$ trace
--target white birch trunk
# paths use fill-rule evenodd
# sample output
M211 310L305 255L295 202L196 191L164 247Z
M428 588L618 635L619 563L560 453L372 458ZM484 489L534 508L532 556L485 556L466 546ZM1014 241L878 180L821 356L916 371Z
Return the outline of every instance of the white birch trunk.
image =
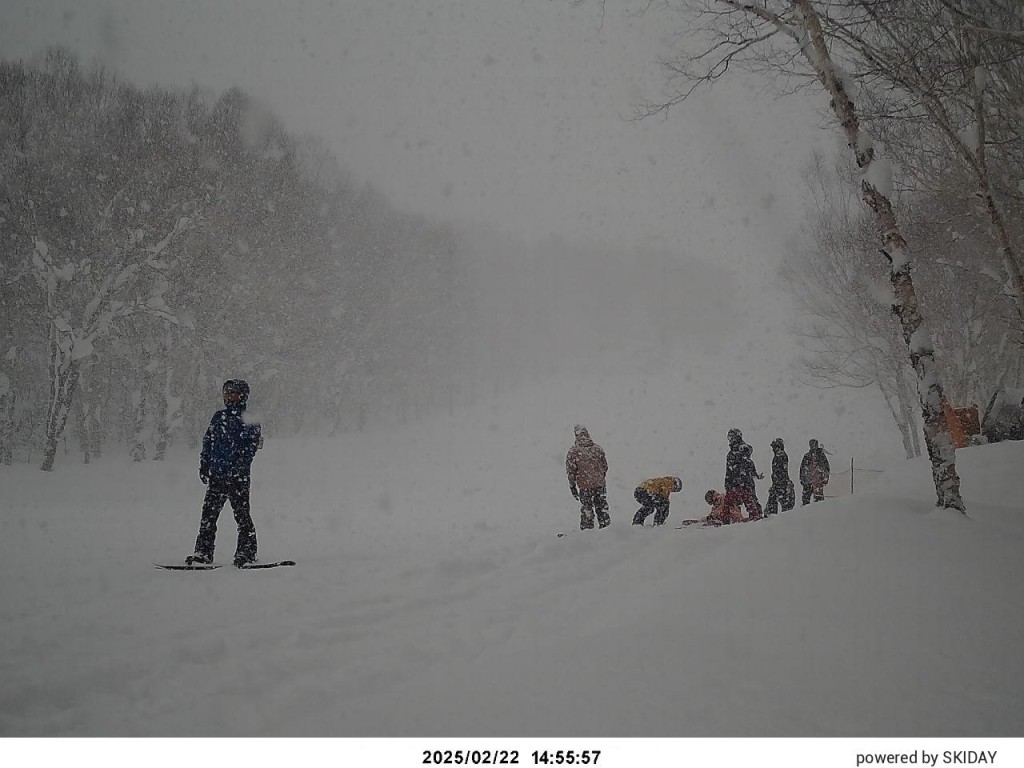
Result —
M911 442L912 457L916 458L921 455L920 438L914 413L913 406L914 399L905 376L900 372L897 385L901 417L907 426Z
M70 349L63 347L58 334L62 333L51 323L50 356L50 389L45 428L42 471L52 471L59 442L64 433L74 396L78 383L78 364L72 357Z
M61 274L52 262L45 241L36 240L33 253L34 276L44 295L44 307L48 322L48 401L45 420L42 471L52 471L59 441L63 435L78 381L78 367L73 357L74 339L73 330L60 312L58 296L58 280Z
M943 392L930 335L923 325L910 268L910 254L895 218L891 201L879 187L870 167L875 160L870 138L860 130L856 109L829 52L817 14L810 0L792 0L806 37L800 41L804 53L831 97L831 106L843 129L858 166L868 172L862 183L862 199L873 213L890 266L890 278L894 291L893 311L898 317L912 366L917 374L919 399L924 421L924 434L939 506L965 511L955 464L955 449L947 428L942 407Z
M92 441L90 436L91 430L91 384L88 364L80 366L77 403L74 433L83 455L83 463L89 464L92 457L91 447Z
M8 376L0 370L0 465L10 465L13 459L14 427L14 410L15 394Z
M911 435L911 428L905 419L905 415L901 409L902 404L900 401L898 394L891 393L888 388L879 381L878 386L880 391L893 419L897 426L900 432L906 458L911 459L915 457L913 450Z

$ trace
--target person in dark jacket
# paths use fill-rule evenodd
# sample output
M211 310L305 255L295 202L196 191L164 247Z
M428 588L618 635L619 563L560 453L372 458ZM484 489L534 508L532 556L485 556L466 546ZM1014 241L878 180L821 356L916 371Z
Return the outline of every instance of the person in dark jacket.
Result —
M726 460L725 486L728 506L745 507L749 519L757 519L762 517L762 509L756 497L755 479L763 479L763 475L758 473L752 459L752 447L743 441L742 433L737 429L730 429L728 433L729 450Z
M225 408L215 413L204 436L199 469L200 480L207 486L194 554L185 560L187 564L213 562L218 519L225 502L230 500L238 531L236 548L233 560L235 566L240 567L255 561L257 553L257 537L250 511L250 478L251 464L257 451L263 444L261 425L246 421L245 413L250 388L245 380L233 379L225 382L222 389Z
M782 511L789 511L795 507L795 487L789 475L788 458L782 438L777 438L770 443L773 451L771 482L765 508L765 515L778 514L780 503Z
M802 486L802 505L807 505L813 496L815 502L822 501L824 497L824 486L829 482L830 467L824 449L820 447L817 439L810 439L809 444L809 449L801 461L799 475Z
M663 525L669 515L670 504L669 499L670 493L682 491L682 483L680 478L676 476L665 476L645 480L634 490L634 499L642 505L636 512L632 521L633 525L643 525L647 517L653 513L654 517L653 522L655 526Z
M604 528L611 524L606 488L606 477L608 465L605 453L601 447L592 440L587 429L578 424L574 428L575 442L566 455L566 470L570 491L575 499L580 502L580 530L593 529L595 513L599 523L599 528Z

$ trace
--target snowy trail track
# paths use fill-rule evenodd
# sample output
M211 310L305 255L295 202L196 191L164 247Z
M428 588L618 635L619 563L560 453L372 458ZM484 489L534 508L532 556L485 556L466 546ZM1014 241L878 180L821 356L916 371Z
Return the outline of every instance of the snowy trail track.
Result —
M191 456L132 469L131 482L112 482L127 471L124 464L64 468L75 494L63 493L32 467L3 468L5 515L0 521L0 678L0 736L397 736L558 735L653 736L1014 735L1024 717L1024 665L1020 665L1024 524L1013 500L1024 497L1023 446L1008 443L960 452L971 518L931 507L926 466L908 463L868 493L797 509L756 525L680 530L629 526L631 509L613 503L612 527L555 539L553 531L573 521L574 509L559 496L527 515L472 515L494 497L487 487L469 494L465 507L445 508L448 487L391 490L386 504L379 495L388 471L350 453L332 463L346 468L334 485L308 483L294 465L268 466L255 492L262 559L301 554L299 567L261 571L167 572L151 568L178 545L180 559L192 543L198 513L180 500L196 496ZM219 536L219 557L233 547L233 523L226 511ZM685 491L672 514L681 520L701 511ZM320 444L305 467L330 464ZM288 477L298 473L301 494L288 494Z

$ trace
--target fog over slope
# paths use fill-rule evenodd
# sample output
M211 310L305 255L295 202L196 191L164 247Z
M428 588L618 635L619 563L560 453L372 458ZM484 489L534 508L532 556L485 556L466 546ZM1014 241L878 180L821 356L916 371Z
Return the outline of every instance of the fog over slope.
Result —
M672 405L686 377L583 377L532 386L406 427L375 428L336 439L270 439L254 463L253 506L262 559L296 558L298 566L274 571L185 573L153 570L152 562L179 561L191 551L202 493L194 455L178 450L165 461L136 464L117 456L89 465L62 463L51 476L26 465L0 468L5 513L0 521L0 674L0 734L7 736L277 736L528 737L691 736L1016 736L1021 720L1021 594L1020 443L980 446L959 454L970 518L935 508L927 461L892 462L884 475L868 474L855 495L798 508L765 521L714 529L676 529L679 519L705 514L704 487L721 483L723 449L711 408ZM610 529L577 532L578 509L565 484L564 454L571 437L571 415L584 417L609 454ZM664 527L632 527L632 487L647 475L681 468L685 481ZM217 560L229 559L235 532L226 511L218 538ZM763 423L747 428L764 462ZM868 436L851 429L840 443L844 448ZM728 421L745 424L742 398ZM827 489L842 493L841 475Z

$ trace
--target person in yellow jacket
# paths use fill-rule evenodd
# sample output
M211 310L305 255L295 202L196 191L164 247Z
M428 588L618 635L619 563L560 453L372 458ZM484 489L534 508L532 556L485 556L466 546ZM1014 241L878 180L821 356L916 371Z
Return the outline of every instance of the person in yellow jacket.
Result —
M655 526L664 524L669 514L669 494L675 492L680 492L682 488L681 478L674 476L646 479L634 490L634 497L641 506L637 511L632 521L632 525L643 525L647 517L653 513Z

